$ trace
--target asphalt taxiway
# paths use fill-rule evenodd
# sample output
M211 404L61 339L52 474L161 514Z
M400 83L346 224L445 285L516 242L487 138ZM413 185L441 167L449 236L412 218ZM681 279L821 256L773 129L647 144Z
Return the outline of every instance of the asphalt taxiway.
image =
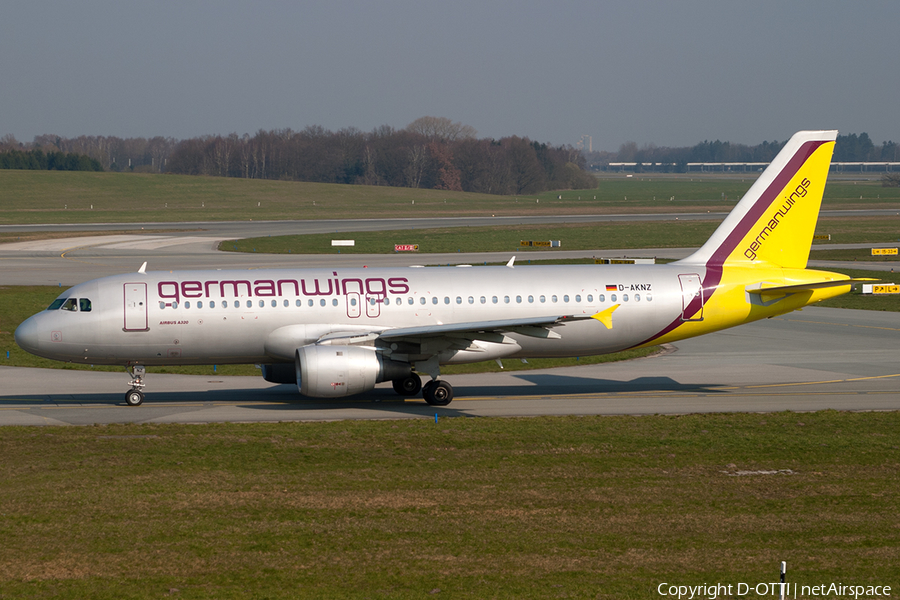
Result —
M0 425L72 424L154 422L276 421L453 416L521 416L551 414L632 414L839 409L844 410L900 410L900 314L814 308L681 342L665 355L619 363L548 370L448 377L457 397L449 407L434 409L419 399L401 400L385 384L368 394L344 400L325 401L300 397L295 386L267 384L261 377L206 377L148 374L147 401L139 408L125 407L123 400L129 376L116 373L0 367ZM0 245L0 280L7 285L73 285L99 276L136 270L145 259L149 270L236 268L436 264L506 262L512 253L424 255L260 255L217 252L219 239L304 232L479 225L501 222L501 218L470 219L408 219L313 222L134 224L130 229L180 229L151 235L126 234ZM679 258L689 255L691 248L661 248L638 250L519 252L518 265L537 258L631 255ZM603 215L585 216L502 218L503 223L675 218L671 215ZM127 229L122 224L102 225L58 226L61 231ZM888 270L898 263L853 263L853 267ZM2 231L17 227L51 229L45 226L1 226Z
M900 313L812 308L681 342L664 355L624 362L546 370L450 376L457 397L449 407L430 407L420 398L401 400L388 385L381 384L373 392L346 399L324 401L299 397L295 386L267 384L261 377L220 377L147 374L147 399L141 407L126 407L123 400L129 377L124 373L113 373L0 367L0 425L81 425L109 423L188 423L301 421L349 419L399 419L408 418L567 415L662 414L839 410L899 410L900 402Z

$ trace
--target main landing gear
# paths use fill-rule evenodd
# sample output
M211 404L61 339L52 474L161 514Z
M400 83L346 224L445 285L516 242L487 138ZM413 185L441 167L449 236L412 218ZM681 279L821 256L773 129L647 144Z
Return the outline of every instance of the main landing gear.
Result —
M448 382L441 380L433 380L426 383L423 387L423 397L428 404L434 406L446 406L453 400L453 391L452 387Z
M146 372L144 365L134 365L128 368L128 372L132 375L132 380L129 384L133 387L125 395L125 401L128 406L137 406L141 405L144 399L144 395L142 389L146 385L142 382Z
M452 387L448 382L441 380L431 380L423 385L420 376L415 373L411 373L407 378L392 380L393 388L396 393L402 396L415 396L421 391L425 400L429 405L436 406L446 406L453 400L453 391Z

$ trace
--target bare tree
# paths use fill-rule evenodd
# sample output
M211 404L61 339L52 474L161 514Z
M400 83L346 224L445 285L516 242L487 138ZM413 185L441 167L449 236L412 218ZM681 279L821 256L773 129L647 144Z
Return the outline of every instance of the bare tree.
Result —
M415 120L406 127L407 131L421 135L431 141L438 141L453 142L464 139L476 137L477 133L473 127L441 117L426 116Z

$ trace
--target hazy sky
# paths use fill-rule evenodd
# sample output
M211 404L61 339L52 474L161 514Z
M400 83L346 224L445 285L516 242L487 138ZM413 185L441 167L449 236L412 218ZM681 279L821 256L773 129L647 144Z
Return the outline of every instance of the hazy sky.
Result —
M424 115L446 117L475 127L480 138L518 135L553 144L576 144L582 134L592 135L594 149L616 150L625 141L680 146L716 139L749 144L784 139L803 128L838 128L843 133L868 132L876 144L889 139L900 142L900 2L655 0L622 2L450 0L198 1L7 0L0 15L0 132L28 142L37 134L188 137L318 125L334 130L352 126L367 131L384 124L399 128Z

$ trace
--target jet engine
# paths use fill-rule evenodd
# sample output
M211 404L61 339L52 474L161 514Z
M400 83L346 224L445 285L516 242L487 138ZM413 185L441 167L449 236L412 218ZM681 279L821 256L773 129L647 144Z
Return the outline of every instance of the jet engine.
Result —
M379 382L408 378L412 372L410 364L393 361L384 357L373 348L362 346L308 345L297 349L295 364L297 385L301 394L313 397L342 397L369 391Z

